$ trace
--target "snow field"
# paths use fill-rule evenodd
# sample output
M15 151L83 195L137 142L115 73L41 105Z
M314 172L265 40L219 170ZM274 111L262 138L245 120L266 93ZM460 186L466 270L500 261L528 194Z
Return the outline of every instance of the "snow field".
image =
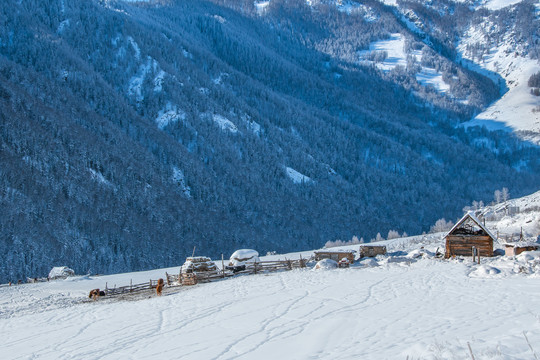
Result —
M94 287L104 287L104 281L117 281L119 286L130 282L128 278L135 277L134 282L163 276L165 270L94 278L88 277L0 288L0 330L7 359L85 359L91 357L106 359L130 358L135 359L167 358L172 359L273 359L277 358L312 359L342 358L347 359L372 359L417 358L460 359L467 358L469 341L477 359L530 359L532 354L522 334L524 330L533 345L540 340L540 291L538 276L514 275L504 278L495 278L489 273L487 264L475 265L469 259L446 261L430 258L428 251L428 258L391 263L383 258L362 260L357 267L327 271L299 270L262 275L242 276L217 282L184 288L159 298L150 293L132 301L99 300L87 302L87 292ZM483 277L471 277L472 272L487 272ZM172 273L179 269L166 269Z

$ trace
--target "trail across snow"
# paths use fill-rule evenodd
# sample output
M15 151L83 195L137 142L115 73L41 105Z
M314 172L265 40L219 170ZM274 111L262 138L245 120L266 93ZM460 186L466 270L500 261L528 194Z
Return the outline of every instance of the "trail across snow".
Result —
M165 270L94 278L87 277L68 280L0 288L0 329L3 359L152 359L334 359L419 359L467 359L469 342L477 359L518 359L533 358L523 335L524 330L536 351L540 351L540 280L538 276L476 277L469 274L477 268L467 259L461 261L446 261L432 258L415 261L402 258L401 262L363 261L357 267L327 271L300 270L238 277L186 288L159 298L148 292L134 301L102 300L88 303L87 290L117 281L123 286L134 276L136 281L163 276Z

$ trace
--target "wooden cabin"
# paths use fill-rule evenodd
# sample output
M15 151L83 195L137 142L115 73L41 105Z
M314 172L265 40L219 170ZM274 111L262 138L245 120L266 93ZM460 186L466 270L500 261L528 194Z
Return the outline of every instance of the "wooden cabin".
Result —
M472 256L472 248L475 247L481 257L493 257L493 244L496 238L480 221L472 212L469 212L460 220L456 224L445 236L446 245L445 258L449 258L454 255L461 256Z
M508 256L516 256L520 254L525 251L535 251L540 250L540 244L536 243L526 242L516 242L512 243L505 243L505 255Z
M361 258L366 257L374 257L378 255L385 255L387 252L386 246L378 245L361 245L360 248L360 256Z
M356 251L352 250L319 250L314 252L315 256L315 261L319 261L323 259L330 259L335 261L339 263L344 258L348 260L351 265L352 263L353 265Z

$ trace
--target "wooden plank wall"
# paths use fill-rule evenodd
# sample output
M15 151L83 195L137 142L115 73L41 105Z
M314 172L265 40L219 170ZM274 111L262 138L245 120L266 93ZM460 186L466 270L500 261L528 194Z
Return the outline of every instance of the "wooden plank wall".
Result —
M448 258L454 255L459 256L472 256L472 247L476 247L478 250L481 257L493 257L493 240L488 236L479 236L457 235L449 235L446 239L446 247L445 258Z

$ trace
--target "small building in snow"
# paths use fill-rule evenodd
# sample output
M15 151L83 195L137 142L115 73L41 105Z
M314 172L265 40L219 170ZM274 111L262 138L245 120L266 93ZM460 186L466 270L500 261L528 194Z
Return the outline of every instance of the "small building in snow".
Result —
M314 252L315 256L315 261L319 261L325 259L329 259L333 260L338 263L343 259L347 259L351 265L354 261L356 251L352 250L333 250L329 249L327 250L319 250Z
M539 243L529 242L514 242L510 243L506 243L504 244L505 248L505 255L508 256L516 256L520 254L525 251L535 251L540 250L540 245Z
M361 245L360 248L360 256L361 258L366 257L374 257L378 255L385 255L387 252L386 246L378 245Z
M493 244L496 238L480 221L472 212L468 212L463 218L456 223L456 224L445 236L446 245L445 258L449 258L454 255L463 256L471 256L473 247L477 249L479 256L486 257L493 257Z

